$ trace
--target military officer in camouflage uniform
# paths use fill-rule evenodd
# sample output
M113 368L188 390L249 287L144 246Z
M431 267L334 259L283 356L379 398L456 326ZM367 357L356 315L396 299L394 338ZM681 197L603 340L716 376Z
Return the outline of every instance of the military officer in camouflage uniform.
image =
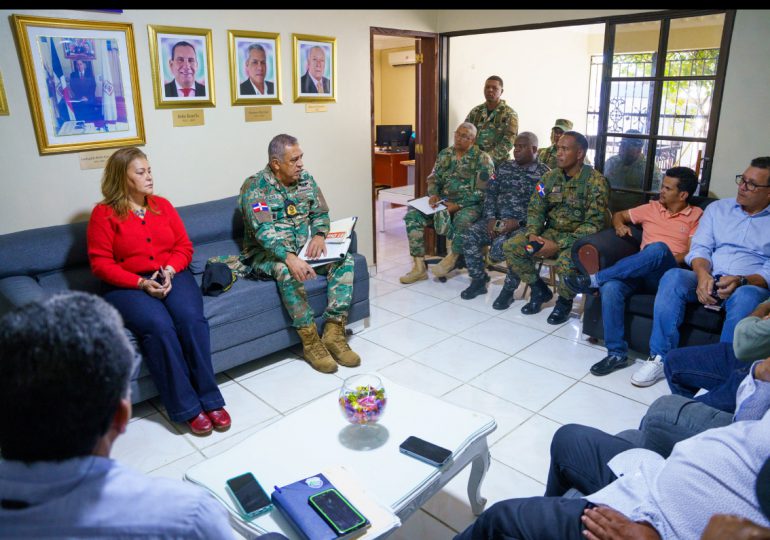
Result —
M352 295L354 261L349 253L340 261L314 268L297 256L309 238L312 238L306 251L309 259L317 258L326 252L325 237L329 230L328 207L320 189L312 176L303 169L303 153L296 138L282 133L273 138L269 145L269 163L264 169L246 179L241 188L239 202L245 225L244 244L240 259L255 275L269 276L275 279L283 302L302 341L305 359L317 370L323 372L335 372L338 364L351 367L360 365L360 358L346 343L344 329ZM328 283L327 295L328 303L324 316L326 320L322 339L318 334L303 282L316 278L316 274L326 275Z
M454 145L442 150L437 157L433 170L427 180L427 188L430 204L435 205L442 200L447 208L431 215L427 216L414 208L409 209L404 218L406 225L410 253L414 262L412 269L405 275L400 277L400 281L407 284L428 278L424 258L424 228L431 220L438 234L446 234L447 238L452 241L449 253L432 269L434 276L443 277L453 269L462 250L462 233L481 216L484 193L488 180L494 175L494 165L491 157L475 145L476 128L471 124L464 121L454 133Z
M503 81L499 76L493 75L486 80L484 90L485 102L473 108L466 117L465 122L469 122L475 126L477 130L476 143L480 149L489 154L492 158L496 167L510 158L510 151L513 146L515 137L518 132L518 115L501 97L503 90Z
M620 144L618 154L607 159L604 166L604 174L612 188L642 190L646 165L646 157L643 151L644 139L624 137ZM645 203L645 198L643 194L620 191L613 191L611 197L611 210L616 211L623 210ZM653 173L652 191L658 191L664 174L655 166ZM638 130L630 129L625 134L642 135Z
M556 158L557 148L557 142L564 132L572 130L573 122L569 120L560 118L555 121L550 134L550 139L551 145L540 149L537 156L539 160L549 167L551 170L557 168Z
M514 235L517 230L526 223L527 208L536 184L550 169L536 158L538 141L536 134L529 132L522 132L515 138L513 154L514 159L502 163L488 184L481 219L467 230L463 238L463 251L467 268L472 279L470 286L460 294L463 299L471 299L486 292L486 284L489 278L484 269L483 247L490 246L489 257L492 261L503 261L505 257L502 251L503 243ZM520 282L519 277L509 268L506 276L505 283L498 297L493 304L494 309L507 309L513 301L513 295Z
M608 182L598 171L582 163L589 143L579 132L569 131L564 133L557 144L557 168L545 174L536 187L529 203L525 233L514 236L504 244L503 249L509 266L525 282L531 286L531 300L521 309L522 313L529 315L539 312L543 303L549 301L553 295L547 286L537 275L534 257L530 252L538 247L533 242L542 245L535 253L540 258L556 258L555 269L560 276L559 297L554 308L547 321L551 324L560 324L568 320L575 294L564 283L563 276L577 272L572 264L571 251L572 245L578 238L600 231L605 224L609 190Z

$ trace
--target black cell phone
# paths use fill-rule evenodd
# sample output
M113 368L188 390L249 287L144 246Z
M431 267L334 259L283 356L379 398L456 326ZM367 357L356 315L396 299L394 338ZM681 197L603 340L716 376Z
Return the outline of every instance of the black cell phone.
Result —
M409 455L427 463L439 467L444 465L452 455L451 451L445 448L436 445L414 436L409 436L399 447L400 451L405 454Z
M245 519L251 519L271 510L273 506L269 497L253 475L249 472L230 479L226 481L226 488L235 502L240 512Z
M335 488L331 488L308 497L308 502L316 511L332 528L339 535L343 535L370 525L369 521L342 495Z
M722 309L723 299L718 296L718 288L717 283L723 276L718 274L713 277L714 281L711 293L711 296L716 300L715 304L708 305L704 305L704 308L715 311L718 311Z

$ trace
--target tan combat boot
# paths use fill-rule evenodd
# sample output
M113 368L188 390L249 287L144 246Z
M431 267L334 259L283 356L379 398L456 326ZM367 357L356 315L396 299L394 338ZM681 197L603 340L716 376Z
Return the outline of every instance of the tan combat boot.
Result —
M422 280L428 279L425 261L423 257L413 257L414 262L411 270L405 275L400 277L399 281L404 284L410 284Z
M449 252L441 261L433 266L431 270L434 276L438 277L442 277L446 276L449 272L453 270L457 261L459 257L459 254L453 252Z
M345 321L326 320L322 340L323 345L327 348L338 364L347 367L355 367L360 365L361 361L360 356L351 349L348 344L345 337Z
M301 339L303 346L303 356L311 365L315 370L325 373L334 373L337 369L337 365L319 337L315 322L308 326L296 329Z

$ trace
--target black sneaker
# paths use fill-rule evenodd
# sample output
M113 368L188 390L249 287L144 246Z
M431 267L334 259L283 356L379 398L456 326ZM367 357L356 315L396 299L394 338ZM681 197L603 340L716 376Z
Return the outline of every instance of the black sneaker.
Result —
M595 294L598 292L598 288L592 287L590 283L590 277L584 274L570 274L565 276L564 277L565 285L571 290L576 293L586 293Z
M602 376L607 375L615 371L632 365L633 361L626 356L608 355L600 361L594 364L590 369L591 373L596 376Z
M461 298L468 300L472 299L479 295L484 294L487 292L486 284L487 280L483 278L474 279L474 278L468 288L467 288L461 292Z
M573 306L573 301L564 298L560 296L556 302L553 310L547 319L547 322L552 325L562 324L568 320Z

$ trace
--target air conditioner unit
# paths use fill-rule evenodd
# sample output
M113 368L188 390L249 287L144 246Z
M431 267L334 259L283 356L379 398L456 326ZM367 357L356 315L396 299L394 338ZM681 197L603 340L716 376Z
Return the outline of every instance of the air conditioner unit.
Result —
M388 57L389 63L392 66L412 65L416 64L416 55L414 50L407 51L397 51L389 53Z

